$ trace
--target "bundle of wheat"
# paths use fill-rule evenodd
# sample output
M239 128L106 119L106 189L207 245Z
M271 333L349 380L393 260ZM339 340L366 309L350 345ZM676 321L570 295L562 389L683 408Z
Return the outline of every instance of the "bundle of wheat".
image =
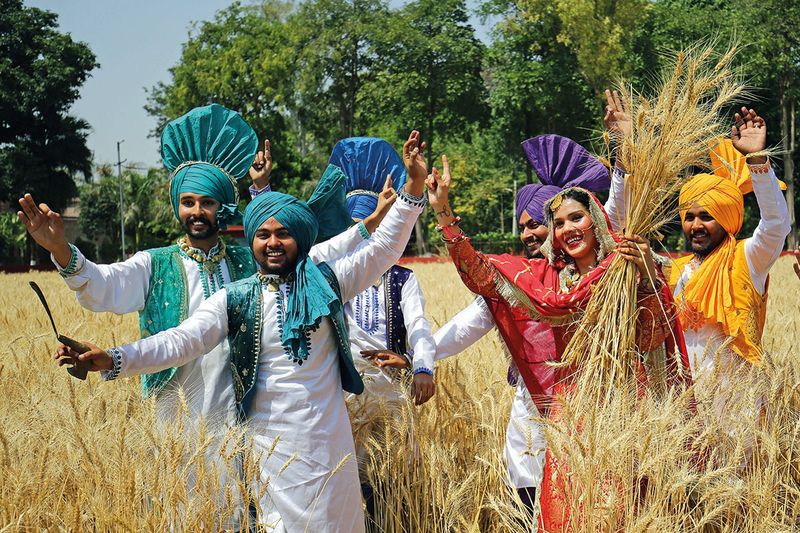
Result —
M746 87L738 80L732 63L737 47L732 47L717 60L712 44L704 44L676 53L673 64L655 87L655 98L648 98L624 84L619 86L632 121L631 134L612 140L620 146L617 155L629 174L625 202L628 207L625 220L617 223L628 234L640 235L651 240L659 238L659 230L673 219L678 212L677 195L693 168L710 166L709 147L729 130L729 122L722 114L725 108L744 93ZM562 358L562 365L574 367L589 378L578 394L588 394L601 403L607 401L612 390L628 390L639 355L635 347L637 307L637 269L617 255L593 289L592 297Z

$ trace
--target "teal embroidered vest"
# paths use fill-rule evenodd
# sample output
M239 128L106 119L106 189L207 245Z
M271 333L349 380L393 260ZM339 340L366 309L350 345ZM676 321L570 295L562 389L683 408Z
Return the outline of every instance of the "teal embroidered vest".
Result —
M260 279L256 275L226 286L230 352L230 361L238 412L241 419L245 419L249 411L254 395L260 350L261 329L263 322L261 314L263 289ZM338 297L333 313L329 317L333 327L338 350L339 365L342 387L345 391L357 394L363 393L364 387L362 379L355 367L350 349L349 335L344 314L339 284L333 272L327 264L321 263L317 265Z
M188 317L188 283L178 244L165 247L147 250L151 257L151 271L149 285L144 307L139 314L140 331L143 338L177 326ZM253 274L257 270L250 248L235 246L227 246L225 260L232 281L243 279ZM171 368L154 373L141 375L142 393L145 398L157 393L172 379L177 372L177 368Z

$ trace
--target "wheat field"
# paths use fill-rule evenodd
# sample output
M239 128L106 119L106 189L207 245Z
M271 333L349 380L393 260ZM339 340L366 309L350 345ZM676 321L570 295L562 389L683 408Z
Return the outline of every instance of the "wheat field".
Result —
M93 314L81 308L57 274L0 274L0 531L190 531L224 528L251 494L245 481L257 471L245 436L231 431L222 445L223 460L209 460L220 446L200 427L188 431L179 420L165 427L155 421L152 403L141 401L137 379L104 384L94 375L86 383L72 379L50 359L57 344L44 313L26 281L33 279L44 289L62 333L108 347L138 338L136 315ZM790 258L782 258L773 269L764 345L771 355L759 371L741 381L730 403L746 413L749 400L762 397L770 408L759 417L738 417L732 422L679 416L685 398L649 399L634 406L612 404L602 412L580 413L581 431L574 430L578 415L565 408L564 423L546 430L552 450L570 462L576 501L574 531L800 531L800 364L797 353L800 342L800 282L793 273ZM524 531L534 520L520 512L507 486L502 451L513 391L506 383L507 362L497 334L492 332L470 349L436 367L437 394L426 406L404 408L401 417L370 438L370 474L377 492L378 530L390 532L479 532ZM435 330L472 300L450 264L424 264L414 266L427 298L427 314ZM644 498L631 490L597 491L609 478L620 487L644 486ZM238 456L244 456L243 475L220 476L219 468L233 471ZM220 487L220 479L234 480Z

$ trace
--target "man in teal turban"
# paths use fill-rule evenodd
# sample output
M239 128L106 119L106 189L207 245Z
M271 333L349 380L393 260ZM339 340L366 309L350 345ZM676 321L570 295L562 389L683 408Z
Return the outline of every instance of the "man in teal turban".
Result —
M230 355L225 360L233 370L233 386L239 417L247 421L260 462L261 479L248 481L259 495L259 522L272 524L278 531L363 532L365 527L352 432L342 390L357 394L363 390L363 383L353 364L342 304L361 292L400 258L424 204L423 191L427 172L415 131L404 147L404 163L408 171L408 181L381 225L369 239L349 254L320 263L311 258L311 247L321 234L342 231L349 218L345 205L342 170L329 166L308 203L283 193L267 192L257 196L244 213L245 234L259 268L258 274L228 285L214 294L179 326L144 339L106 351L89 344L91 350L78 356L94 370L106 370L108 379L155 371L202 358L206 348L228 340ZM78 355L62 345L58 356L68 359Z

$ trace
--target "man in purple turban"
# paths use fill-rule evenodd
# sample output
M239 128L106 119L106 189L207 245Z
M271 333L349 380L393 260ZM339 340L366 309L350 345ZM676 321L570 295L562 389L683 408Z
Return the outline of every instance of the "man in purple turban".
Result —
M541 183L529 184L519 189L516 200L516 215L520 228L520 237L528 257L536 257L548 234L543 211L543 205L565 187L580 186L595 191L607 189L610 183L609 170L581 146L570 139L556 135L542 135L522 142L522 149ZM541 427L533 420L541 417L523 381L517 378L517 372L513 365L509 370L509 383L517 387L506 435L506 443L504 453L510 481L532 518L536 487L541 485L546 444ZM495 302L479 297L435 333L434 338L437 345L436 360L460 353L496 326L495 312L498 308ZM556 353L550 325L529 321L519 326L528 349L535 347L540 353L532 355L532 360L543 361Z

